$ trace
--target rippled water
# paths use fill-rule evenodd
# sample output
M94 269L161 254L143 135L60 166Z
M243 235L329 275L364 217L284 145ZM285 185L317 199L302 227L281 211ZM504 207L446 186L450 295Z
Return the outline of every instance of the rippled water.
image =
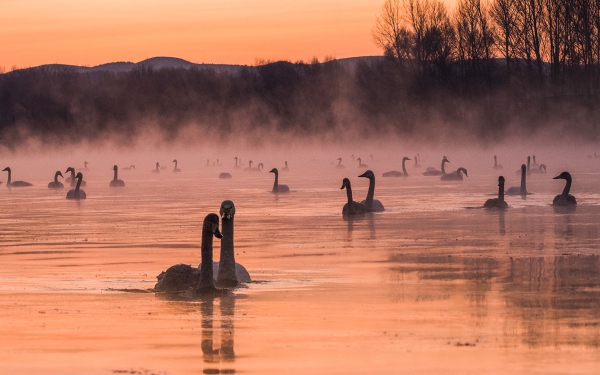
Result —
M508 374L597 374L600 367L600 222L599 165L574 173L573 193L581 204L572 210L554 209L549 202L562 190L563 181L552 180L555 171L532 177L527 188L534 193L526 198L507 197L510 208L504 212L477 208L497 191L496 174L491 170L472 171L464 182L446 182L412 173L410 178L377 178L376 196L385 206L387 211L345 221L341 215L346 192L339 189L343 176L351 179L356 200L364 198L369 181L355 177L364 171L353 168L316 175L297 171L280 174L280 183L287 183L293 192L277 197L270 193L272 174L231 170L232 180L219 180L215 169L153 174L140 170L119 175L128 185L123 189L108 188L112 171L86 173L88 200L78 202L65 200L66 191L50 191L42 178L31 188L9 190L1 185L0 204L0 372L15 374L58 374L337 373ZM158 273L174 263L199 264L200 223L208 212L217 212L223 199L232 199L236 205L236 260L244 265L256 281L226 297L174 302L144 291L153 287ZM507 187L520 184L512 171L507 175Z

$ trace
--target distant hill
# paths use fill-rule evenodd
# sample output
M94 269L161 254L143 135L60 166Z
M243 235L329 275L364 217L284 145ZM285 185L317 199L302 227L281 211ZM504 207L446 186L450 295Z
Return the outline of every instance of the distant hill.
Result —
M35 67L25 69L39 69L57 71L74 71L80 73L105 72L111 72L118 73L129 72L137 68L144 67L150 67L154 69L211 69L218 72L225 72L234 73L239 71L244 68L253 68L253 66L229 64L214 64L200 63L202 64L193 63L183 59L171 57L154 57L136 63L132 62L113 62L102 64L97 66L89 67L61 64L47 64ZM355 57L332 60L353 71L360 62L373 63L380 61L385 57L382 56L365 56L361 57ZM326 64L331 62L324 62Z

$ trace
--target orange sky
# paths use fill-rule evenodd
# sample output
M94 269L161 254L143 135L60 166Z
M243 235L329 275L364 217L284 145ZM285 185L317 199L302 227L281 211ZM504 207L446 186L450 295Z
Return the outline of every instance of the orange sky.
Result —
M328 55L338 58L381 54L380 49L372 43L371 30L384 0L174 0L167 1L150 0L0 0L0 69L10 70L14 66L22 68L50 63L59 63L91 66L114 61L130 61L137 62L150 57L161 56L179 57L194 62L254 64L257 58L274 60L309 61L314 55L321 60Z

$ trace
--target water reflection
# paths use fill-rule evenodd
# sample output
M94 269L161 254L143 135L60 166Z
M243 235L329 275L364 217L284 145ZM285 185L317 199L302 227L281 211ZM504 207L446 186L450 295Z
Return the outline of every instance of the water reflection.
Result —
M214 308L215 298L211 297L206 298L201 301L202 329L202 340L201 345L203 356L203 362L209 366L204 368L203 373L208 374L233 374L237 371L230 367L235 362L234 341L234 325L233 321L235 308L235 295L227 295L218 299L219 303L221 325L219 331L215 332L214 324L215 317ZM215 344L215 333L220 334L220 349ZM219 369L219 364L227 367Z
M547 347L569 345L600 347L600 255L570 255L497 259L483 256L478 258L437 255L417 255L395 254L388 259L395 264L390 269L396 275L393 279L400 283L415 277L420 281L434 280L440 288L416 288L414 301L421 302L462 297L466 307L472 308L473 325L481 325L492 310L498 308L498 297L507 310L500 313L506 341L533 347ZM569 232L570 219L562 216L561 231ZM402 299L395 298L396 302L406 299L407 290L404 286Z
M363 215L342 215L343 219L347 224L347 241L352 241L352 234L356 229L360 229L364 228L364 224L358 224L366 222L368 223L369 231L369 239L376 239L375 214L370 213Z

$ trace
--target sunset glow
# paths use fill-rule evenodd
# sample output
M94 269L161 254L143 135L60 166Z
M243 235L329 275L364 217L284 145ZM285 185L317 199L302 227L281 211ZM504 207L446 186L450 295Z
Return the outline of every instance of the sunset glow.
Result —
M56 63L91 66L114 61L137 61L156 56L174 56L198 63L254 64L257 59L271 60L310 61L314 56L322 60L326 55L338 58L382 54L372 41L371 30L383 4L382 0L317 1L311 0L304 2L271 0L240 1L226 0L221 2L180 0L166 1L155 0L141 1L87 1L61 0L44 2L29 0L19 1L3 0L0 15L0 68L27 67L50 63Z

